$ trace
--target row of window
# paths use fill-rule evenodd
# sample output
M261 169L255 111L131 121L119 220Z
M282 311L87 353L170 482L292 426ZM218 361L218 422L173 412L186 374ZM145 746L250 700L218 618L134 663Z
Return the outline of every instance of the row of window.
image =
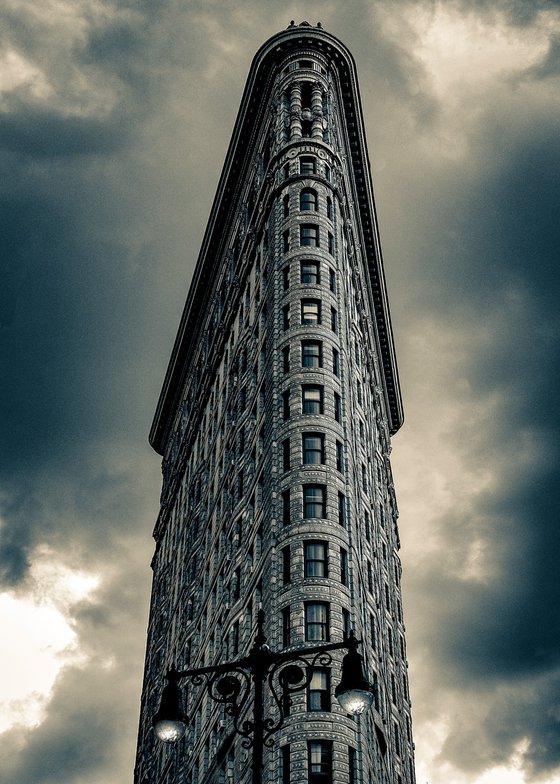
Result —
M304 188L300 191L299 198L299 210L305 212L311 211L314 212L319 212L319 196L317 191L312 188ZM290 195L286 194L283 198L283 214L286 219L290 214ZM325 201L326 207L326 217L331 220L333 216L333 203L331 197L327 196Z
M304 285L320 285L321 281L320 261L304 259L300 261L300 283ZM290 285L290 266L288 265L282 269L283 277L283 287L284 291L288 290ZM329 287L332 293L336 293L336 272L331 268L329 268Z
M306 299L300 300L300 324L303 325L317 326L322 324L323 317L322 312L322 301L319 299ZM290 304L286 304L282 309L283 315L283 327L284 331L288 330L291 324L290 313ZM330 326L334 333L338 333L338 316L336 308L331 306L330 311Z
M299 247L314 247L321 248L320 232L320 228L318 224L305 223L299 225ZM282 240L283 253L287 253L290 251L291 241L290 229L283 231ZM334 256L334 236L331 232L327 232L327 249L330 254Z
M319 369L323 368L324 357L323 346L323 342L316 340L303 340L300 345L301 351L301 367L311 369ZM332 348L331 357L331 368L334 375L340 376L340 355L338 349ZM283 368L283 372L288 373L291 368L291 346L289 345L282 348Z
M326 485L312 484L302 484L303 498L303 515L304 519L327 519L327 490ZM282 516L284 525L290 524L291 520L291 489L287 489L282 492ZM344 526L346 521L346 499L343 493L338 492L338 499L337 516L339 524Z
M302 465L324 465L326 461L325 434L318 432L305 432L301 434L302 442ZM289 437L282 441L283 470L288 471L291 467L291 442ZM338 439L335 443L336 465L337 470L342 473L343 469L343 445Z

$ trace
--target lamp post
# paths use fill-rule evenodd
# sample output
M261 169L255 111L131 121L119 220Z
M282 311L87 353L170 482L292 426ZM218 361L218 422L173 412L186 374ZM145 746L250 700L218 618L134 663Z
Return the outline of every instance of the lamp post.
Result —
M210 697L215 701L224 705L225 712L233 718L235 731L243 737L242 746L247 749L252 748L252 784L261 784L264 746L272 746L272 734L282 727L286 713L286 700L291 694L305 690L310 684L314 666L326 667L332 663L330 652L343 649L348 651L343 658L341 680L335 690L335 696L346 713L356 715L372 705L374 689L364 676L362 658L357 649L360 643L351 632L349 638L342 642L301 648L293 651L273 652L266 643L264 632L264 613L261 609L258 614L257 631L253 645L248 655L238 660L217 665L179 671L173 668L166 674L167 684L164 688L159 709L153 719L155 733L159 740L168 743L177 743L186 733L187 719L184 710L180 680L189 679L194 685L205 685ZM278 711L278 718L264 717L264 686L265 678ZM253 719L241 722L241 717L253 686Z

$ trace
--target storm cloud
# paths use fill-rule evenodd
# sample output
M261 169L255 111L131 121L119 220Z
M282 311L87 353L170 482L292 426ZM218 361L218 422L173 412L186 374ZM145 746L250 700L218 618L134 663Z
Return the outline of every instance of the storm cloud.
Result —
M32 569L46 547L56 564L98 577L98 587L63 608L79 652L62 666L38 722L16 722L3 733L0 779L8 784L129 782L132 774L150 586L151 530L156 517L160 486L159 459L147 446L147 435L252 55L265 39L295 20L321 23L346 43L357 59L407 422L392 444L400 511L405 609L419 783L471 784L486 772L501 781L556 782L560 774L560 592L556 563L559 511L559 298L560 8L555 2L367 2L255 3L174 2L36 3L19 0L0 12L0 224L1 228L0 347L3 368L0 413L0 579L6 594L37 603L48 597L49 585L39 585Z

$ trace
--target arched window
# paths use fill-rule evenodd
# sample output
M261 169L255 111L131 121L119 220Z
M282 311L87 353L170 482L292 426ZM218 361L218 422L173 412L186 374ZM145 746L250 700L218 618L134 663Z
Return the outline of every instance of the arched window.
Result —
M318 198L317 193L314 189L307 188L300 191L300 211L318 211Z

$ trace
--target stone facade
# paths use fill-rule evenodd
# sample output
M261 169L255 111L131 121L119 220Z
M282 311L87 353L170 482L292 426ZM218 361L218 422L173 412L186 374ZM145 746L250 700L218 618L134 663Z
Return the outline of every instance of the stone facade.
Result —
M333 696L342 656L335 652L331 667L318 669L308 690L294 695L288 716L265 755L265 783L414 784L413 752L401 594L397 509L389 460L391 435L402 425L402 412L355 68L350 52L332 35L303 23L276 35L260 49L253 62L151 433L151 445L164 456L161 509L155 528L154 573L135 782L243 783L250 780L250 757L223 711L201 688L188 687L187 712L191 721L186 736L177 749L156 742L151 727L167 668L206 666L245 655L253 642L258 608L265 609L267 641L274 650L342 640L352 627L360 640L367 673L376 686L375 709L356 718L346 717ZM266 708L272 716L275 709L269 694Z

